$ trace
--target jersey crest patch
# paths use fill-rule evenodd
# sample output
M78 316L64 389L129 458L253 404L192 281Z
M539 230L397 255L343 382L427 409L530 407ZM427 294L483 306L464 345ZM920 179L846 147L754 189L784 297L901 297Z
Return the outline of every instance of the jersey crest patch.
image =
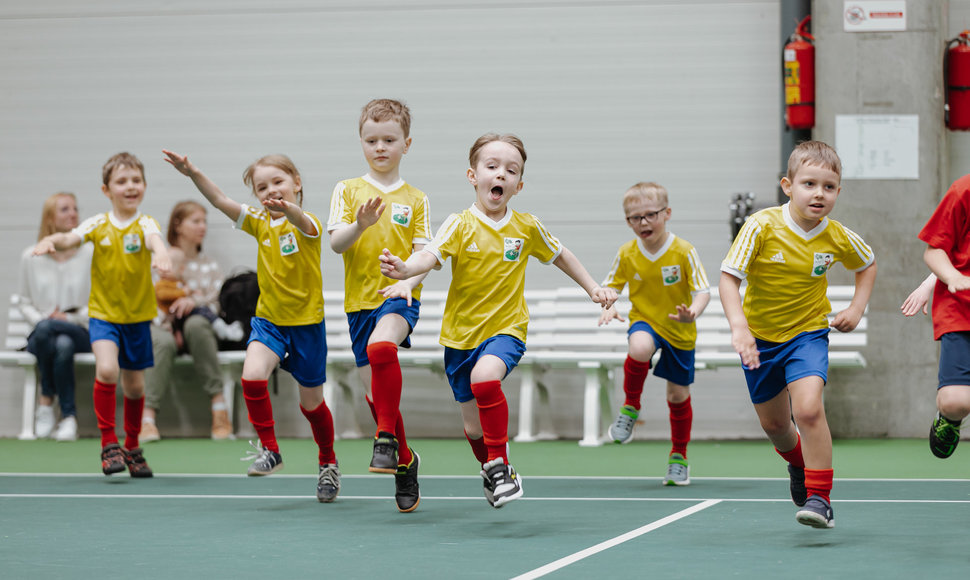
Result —
M137 233L130 233L123 236L123 242L124 252L128 254L138 253L141 249L141 236Z
M521 253L523 242L522 238L504 238L504 248L503 261L509 261L513 262L518 260Z
M833 255L829 253L821 253L815 252L814 257L812 271L812 277L820 277L825 275L827 271L833 264Z
M661 266L661 272L664 286L669 286L680 282L682 278L681 273L681 269L679 265L675 265L671 266Z
M392 203L392 208L391 218L394 223L404 226L408 226L411 224L412 208L407 205L395 203Z
M291 255L299 251L295 235L291 232L287 232L279 237L280 249L281 256L286 256Z

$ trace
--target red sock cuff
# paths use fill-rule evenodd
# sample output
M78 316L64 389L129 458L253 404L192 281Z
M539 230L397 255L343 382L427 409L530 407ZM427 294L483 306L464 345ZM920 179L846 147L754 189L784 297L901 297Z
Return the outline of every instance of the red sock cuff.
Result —
M805 485L808 496L818 495L824 498L826 501L830 501L829 495L833 486L833 469L811 469L805 468Z
M801 439L799 434L795 447L789 451L783 452L775 448L777 453L794 466L804 468L805 465L801 447Z
M471 389L479 408L489 408L504 403L506 400L503 392L501 388L501 381L495 380L493 381L485 381L471 384Z
M624 371L627 372L637 374L645 374L650 370L651 366L650 361L639 361L633 358L628 355L625 360L624 365Z
M667 402L669 408L672 416L676 417L688 414L692 411L691 398L690 397L679 403Z
M387 341L383 341L368 345L366 349L368 359L371 365L389 364L398 362L398 347L395 343Z

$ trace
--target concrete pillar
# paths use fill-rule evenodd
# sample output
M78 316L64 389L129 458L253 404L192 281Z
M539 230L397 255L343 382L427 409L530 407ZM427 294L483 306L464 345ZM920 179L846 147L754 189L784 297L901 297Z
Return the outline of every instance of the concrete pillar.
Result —
M901 32L844 33L842 0L814 0L813 5L813 30L816 37L817 115L814 138L836 145L835 114L917 114L919 118L919 180L843 180L840 196L832 217L863 236L875 250L879 271L870 306L866 370L831 370L826 393L826 409L833 434L838 437L926 436L934 413L938 349L933 339L929 317L908 320L900 314L899 305L929 272L921 258L926 246L915 237L936 206L949 183L944 181L946 160L946 132L942 119L942 51L946 30L946 2L907 1L907 31ZM839 268L832 283L851 283L853 277Z

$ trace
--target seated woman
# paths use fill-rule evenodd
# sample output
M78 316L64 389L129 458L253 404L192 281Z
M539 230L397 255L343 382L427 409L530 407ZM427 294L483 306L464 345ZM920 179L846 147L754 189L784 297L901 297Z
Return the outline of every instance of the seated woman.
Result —
M192 357L196 378L211 399L212 420L211 435L213 439L226 439L232 436L233 430L222 388L222 382L218 359L218 338L233 338L233 330L243 330L230 327L217 317L219 292L223 278L219 265L202 253L202 244L207 231L206 208L195 201L182 201L173 208L168 225L167 237L173 275L156 281L156 295L159 305L159 316L151 328L155 366L146 370L146 401L139 440L143 443L159 440L160 436L156 423L156 417L162 400L172 384L174 360L179 353L187 351Z
M33 244L25 250L21 258L20 289L15 301L24 317L33 327L28 339L27 350L36 356L41 386L41 394L36 414L35 433L40 439L53 435L57 441L72 441L77 439L75 395L74 353L90 351L87 310L90 287L90 273L93 248L89 243L77 248L41 256L32 256ZM51 196L44 202L38 240L52 233L72 231L79 223L76 198L73 193L61 192ZM59 403L61 419L55 431L55 415L53 403L55 395Z

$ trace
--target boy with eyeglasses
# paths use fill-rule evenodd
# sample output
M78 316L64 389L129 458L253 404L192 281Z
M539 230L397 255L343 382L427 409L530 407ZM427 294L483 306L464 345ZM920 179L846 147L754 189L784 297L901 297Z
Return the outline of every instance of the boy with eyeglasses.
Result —
M695 320L704 310L710 299L710 284L693 244L667 231L666 224L671 216L667 189L656 183L641 181L626 191L622 201L627 223L637 237L621 246L603 285L619 292L628 284L632 308L628 316L630 323L628 334L629 350L624 365L624 403L609 430L609 436L615 443L628 443L633 438L633 429L640 412L642 391L655 351L662 351L653 374L667 380L666 396L669 412L672 445L663 484L682 486L690 483L687 451L692 423L692 410L689 386L694 381L696 330ZM601 314L598 324L603 325L614 319L624 321L614 305Z

